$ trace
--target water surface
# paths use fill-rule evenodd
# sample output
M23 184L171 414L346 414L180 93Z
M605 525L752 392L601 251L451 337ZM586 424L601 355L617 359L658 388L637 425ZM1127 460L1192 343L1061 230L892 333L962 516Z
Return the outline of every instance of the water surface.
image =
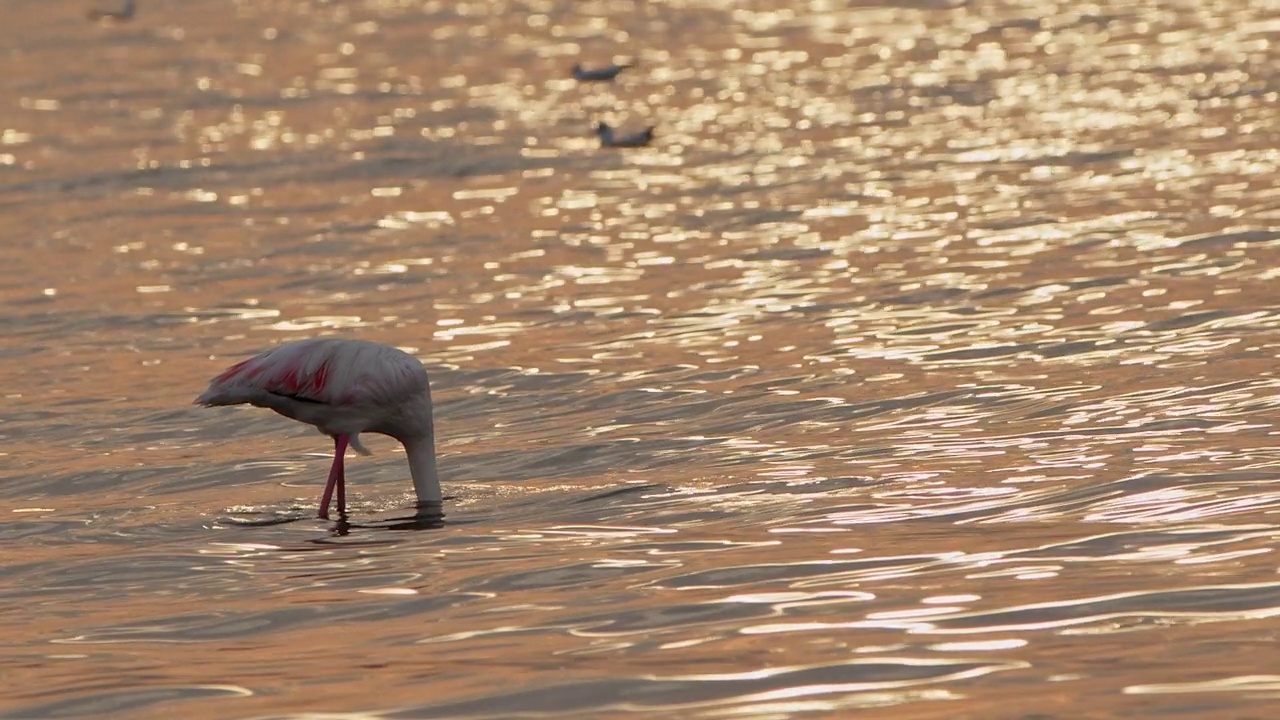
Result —
M1257 3L854 3L250 2L141 0L132 21L89 21L85 2L19 0L6 5L0 132L0 203L6 262L0 265L0 437L2 718L790 718L868 715L909 718L1267 718L1280 690L1273 661L1280 589L1276 573L1280 311L1273 293L1280 260L1277 14ZM322 334L394 343L421 358L432 374L448 513L443 524L405 522L412 496L402 452L389 438L368 438L375 457L350 460L352 516L342 524L313 519L332 445L313 431L257 409L198 409L189 403L223 366L280 342ZM658 125L650 148L602 150L591 129L601 119L628 131ZM614 83L576 84L569 66L636 60Z

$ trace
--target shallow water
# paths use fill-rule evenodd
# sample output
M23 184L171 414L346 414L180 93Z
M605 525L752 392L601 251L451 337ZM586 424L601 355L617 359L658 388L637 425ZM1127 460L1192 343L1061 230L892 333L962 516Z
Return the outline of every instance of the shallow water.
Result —
M1269 718L1280 696L1277 447L1280 231L1276 14L1261 3L1083 5L1063 2L757 3L527 3L141 1L131 22L87 21L85 2L27 0L6 4L0 170L5 262L0 268L0 437L2 718L774 718L847 716L943 718ZM326 438L263 410L192 408L205 380L233 361L282 341L323 334L373 339L412 350L431 370L448 510L444 524L405 522L412 497L402 453L389 438L369 437L375 457L350 459L352 517L342 524L312 518L328 465ZM602 151L590 130L600 118L629 131L657 124L651 148ZM615 83L575 84L569 66L636 59Z

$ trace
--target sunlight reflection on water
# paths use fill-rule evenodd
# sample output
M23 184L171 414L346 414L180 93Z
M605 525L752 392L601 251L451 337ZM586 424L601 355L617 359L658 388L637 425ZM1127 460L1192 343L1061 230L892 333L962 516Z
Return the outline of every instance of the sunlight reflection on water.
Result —
M1193 706L1198 718L1265 716L1275 679L1260 670L1275 613L1277 339L1274 108L1275 20L1256 4L1080 6L1038 0L1017 6L928 1L897 6L650 4L571 8L543 4L339 3L140 3L131 16L86 18L72 3L14 4L0 33L10 49L10 111L0 123L0 182L9 215L0 425L10 561L0 566L9 652L0 717L600 717L806 717L898 706L919 716L1165 717ZM447 499L444 519L416 517L395 443L373 438L374 457L351 460L352 518L332 525L312 518L324 466L324 439L263 412L199 412L188 404L207 376L265 346L323 333L388 341L422 358L432 374ZM603 148L591 129L602 120L628 130L657 125L648 148ZM635 61L612 82L574 82L569 67Z

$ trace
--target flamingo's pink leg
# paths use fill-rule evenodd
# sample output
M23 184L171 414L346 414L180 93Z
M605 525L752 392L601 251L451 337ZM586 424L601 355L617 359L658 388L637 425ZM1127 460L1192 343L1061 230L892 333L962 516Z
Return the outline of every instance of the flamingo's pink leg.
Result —
M328 509L336 487L338 502L338 511L340 515L345 515L345 489L344 462L345 452L349 443L349 435L338 435L333 437L335 442L335 456L329 475L326 487L321 497L318 518L329 519Z
M343 470L340 470L337 482L336 495L336 500L337 508L340 519L345 518L346 514L345 485L345 474ZM349 438L345 435L341 437L340 450L336 451L344 455L347 447Z

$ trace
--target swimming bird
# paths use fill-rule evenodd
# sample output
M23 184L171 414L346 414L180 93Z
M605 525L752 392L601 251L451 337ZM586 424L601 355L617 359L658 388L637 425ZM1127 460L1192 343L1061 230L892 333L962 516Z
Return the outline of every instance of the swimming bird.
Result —
M642 147L647 145L653 140L655 126L649 126L645 130L629 135L620 136L616 135L613 128L603 122L598 122L596 130L601 142L601 147L613 147L617 148L630 147Z
M612 64L602 68L586 70L580 63L574 65L571 69L572 77L576 80L583 82L590 82L609 81L614 79L625 69L632 67L631 63Z
M136 8L136 4L135 0L125 0L121 8L117 10L110 10L92 9L86 13L87 17L91 20L98 21L128 21L134 18Z
M435 452L433 410L427 373L420 360L396 348L367 341L331 338L314 338L284 344L233 365L210 381L208 389L195 400L196 405L211 406L247 404L270 409L287 417L316 427L334 440L334 458L317 516L326 519L335 489L339 516L346 515L344 457L348 445L363 455L370 454L360 441L360 433L369 432L391 436L404 446L419 507L439 505L442 499Z

